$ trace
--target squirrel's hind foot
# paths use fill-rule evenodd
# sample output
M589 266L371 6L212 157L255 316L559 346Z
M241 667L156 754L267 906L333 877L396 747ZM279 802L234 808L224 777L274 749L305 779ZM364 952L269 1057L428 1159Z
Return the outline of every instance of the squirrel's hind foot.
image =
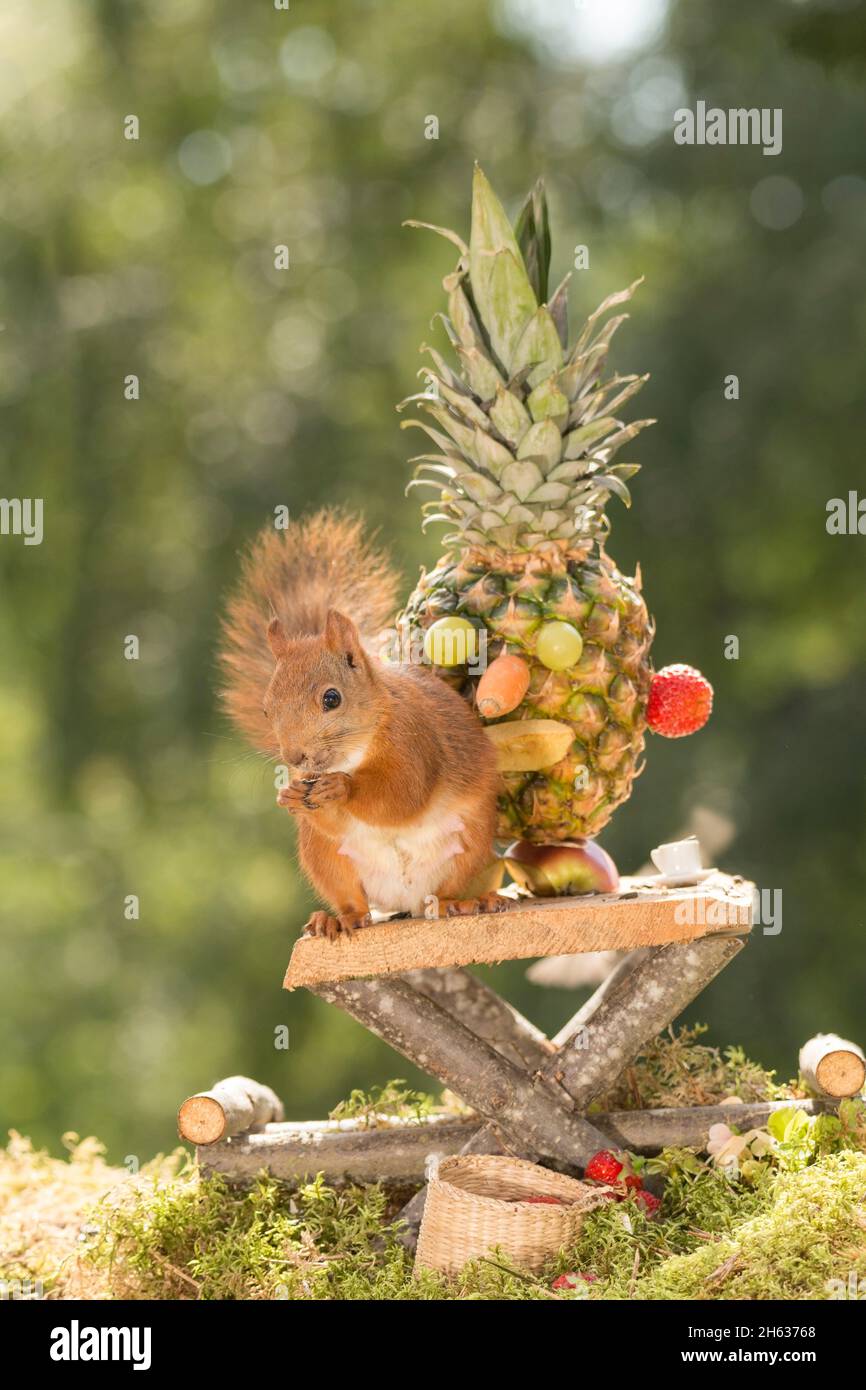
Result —
M304 928L304 935L335 940L341 936L351 937L357 928L370 924L370 912L350 912L333 915L321 910L312 913Z
M474 915L486 913L497 913L507 910L508 900L495 893L487 893L476 898L464 899L445 899L440 901L440 915L450 916L461 915Z

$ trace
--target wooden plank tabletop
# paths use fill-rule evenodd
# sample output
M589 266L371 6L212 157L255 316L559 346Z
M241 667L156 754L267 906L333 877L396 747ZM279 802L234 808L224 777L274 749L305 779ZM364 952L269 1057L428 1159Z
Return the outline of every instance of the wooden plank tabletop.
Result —
M303 936L296 941L283 986L289 989L336 980L397 974L413 969L445 967L606 950L620 950L685 941L712 934L748 932L752 923L752 882L715 871L698 884L675 888L663 888L652 878L622 878L619 893L548 899L514 898L503 913L429 919L417 918L376 922L336 941Z

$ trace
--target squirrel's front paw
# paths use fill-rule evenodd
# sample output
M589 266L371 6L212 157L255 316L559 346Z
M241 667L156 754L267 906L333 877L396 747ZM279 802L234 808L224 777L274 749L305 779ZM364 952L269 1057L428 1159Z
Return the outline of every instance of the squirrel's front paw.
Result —
M276 801L278 806L294 814L300 811L315 809L306 803L312 783L303 781L296 781L278 790Z
M347 774L342 772L323 773L316 779L312 788L312 800L319 806L343 802L347 800L351 789L351 781Z
M349 777L344 772L324 773L317 778L305 779L297 779L287 786L280 789L277 796L277 805L294 814L318 810L324 806L337 804L347 799L351 785Z

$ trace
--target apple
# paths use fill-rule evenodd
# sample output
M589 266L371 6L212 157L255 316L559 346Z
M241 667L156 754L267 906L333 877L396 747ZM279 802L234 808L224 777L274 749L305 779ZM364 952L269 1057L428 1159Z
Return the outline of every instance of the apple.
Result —
M506 867L503 859L494 857L491 862L476 874L464 888L462 896L466 898L479 898L489 894L498 892L502 886L505 876Z
M519 886L540 897L618 892L620 876L610 855L591 839L581 838L576 840L547 846L533 844L527 841L517 841L510 846L504 856L510 876Z

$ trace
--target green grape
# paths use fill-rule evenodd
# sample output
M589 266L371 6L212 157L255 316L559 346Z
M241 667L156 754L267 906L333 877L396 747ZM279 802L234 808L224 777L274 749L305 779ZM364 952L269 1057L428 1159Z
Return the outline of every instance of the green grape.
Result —
M580 634L572 624L561 621L552 621L543 625L537 634L535 652L538 659L549 669L556 671L564 670L576 664L580 659L583 648L583 642Z
M446 616L437 620L426 630L424 638L424 654L433 665L448 668L475 662L478 656L478 631L470 621L460 616Z

